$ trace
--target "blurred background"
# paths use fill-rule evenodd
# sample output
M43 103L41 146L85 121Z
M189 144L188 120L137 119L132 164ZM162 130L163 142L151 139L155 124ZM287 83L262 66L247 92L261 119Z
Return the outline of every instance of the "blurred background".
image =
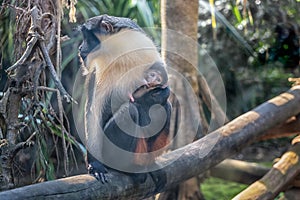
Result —
M201 49L206 51L215 63L221 73L226 88L227 104L227 116L230 120L255 107L261 103L289 89L291 85L288 81L288 77L299 77L299 51L300 15L300 0L266 0L262 1L258 0L251 1L243 0L216 0L214 1L199 1L198 41ZM103 14L126 17L133 19L142 27L161 27L160 14L160 0L96 0L82 1L78 0L76 6L76 22L69 22L69 11L65 8L62 20L61 34L69 38L61 44L62 50L62 83L71 94L75 77L80 67L78 56L78 47L82 39L77 27L91 17ZM5 91L7 83L7 77L5 70L15 62L19 52L15 48L14 38L19 34L25 34L20 30L16 30L16 25L14 19L18 10L12 6L8 8L2 5L0 13L0 91ZM269 167L273 159L280 155L285 149L291 138L275 139L263 142L258 142L235 157L244 160L266 163ZM204 196L208 199L229 199L240 191L245 185L230 183L214 178L208 178L201 186ZM76 131L72 125L71 105L64 105L66 114L71 122L70 132L76 137ZM85 171L83 164L83 157L79 156L79 169L74 169L72 173L76 174ZM53 170L46 171L48 180L61 176ZM154 33L149 32L157 45L160 46L160 34ZM22 1L13 0L9 1L0 0L0 4L8 3L13 6L17 3L22 5ZM213 17L209 8L210 4L215 4L216 13ZM53 109L58 107L50 94L49 101L53 101ZM57 165L57 161L53 161L53 165ZM19 41L24 47L25 42ZM52 154L49 153L49 161ZM53 153L53 149L48 151ZM77 151L76 155L81 155Z

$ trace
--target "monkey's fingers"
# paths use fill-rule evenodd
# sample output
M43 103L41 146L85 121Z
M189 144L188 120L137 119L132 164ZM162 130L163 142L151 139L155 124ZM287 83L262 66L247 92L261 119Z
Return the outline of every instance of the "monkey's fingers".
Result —
M99 181L104 184L108 182L108 179L105 173L100 173L102 172L98 173L100 172L96 172L91 174L92 175Z
M108 182L107 176L105 174L107 173L107 169L99 162L93 162L88 165L88 173L94 176L97 180L102 182L103 184L107 182Z
M95 178L99 181L100 181L104 184L108 182L107 176L103 173L99 173L98 172L94 173Z

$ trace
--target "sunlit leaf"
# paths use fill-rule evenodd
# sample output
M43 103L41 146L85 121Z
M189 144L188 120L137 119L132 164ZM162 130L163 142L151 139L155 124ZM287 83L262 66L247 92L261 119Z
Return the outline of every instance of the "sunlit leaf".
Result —
M238 6L234 5L233 8L233 13L236 18L238 23L241 23L242 19L241 14L238 8Z

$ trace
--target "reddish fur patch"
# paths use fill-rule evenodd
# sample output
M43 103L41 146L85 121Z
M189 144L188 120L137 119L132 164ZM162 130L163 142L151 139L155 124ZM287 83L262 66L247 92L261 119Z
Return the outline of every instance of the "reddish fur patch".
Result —
M155 141L150 150L152 151L156 151L161 150L169 143L169 138L167 133L163 132L162 131Z
M165 132L161 132L160 134L151 146L151 147L149 150L146 140L143 138L142 138L138 140L136 148L135 153L138 153L135 156L135 163L141 165L146 165L150 164L154 162L156 157L157 157L163 153L165 149L164 148L169 142L169 138L167 133Z
M147 153L147 144L145 140L145 138L142 138L138 140L135 152L138 153Z
M146 165L153 162L154 161L153 156L150 155L152 154L144 154L148 152L147 149L147 144L145 139L143 138L142 138L138 140L135 152L136 153L134 159L135 164L142 165Z

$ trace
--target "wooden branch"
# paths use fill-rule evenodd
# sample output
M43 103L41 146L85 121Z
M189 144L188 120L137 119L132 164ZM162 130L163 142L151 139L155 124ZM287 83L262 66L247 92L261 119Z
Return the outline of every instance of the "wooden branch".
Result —
M285 122L267 131L268 132L258 139L260 140L264 140L278 138L286 137L290 136L294 136L300 134L300 116L298 115L290 118Z
M198 82L200 93L204 102L205 103L212 114L212 117L214 117L218 126L219 127L223 125L224 123L229 121L226 115L226 114L221 107L218 101L210 89L205 79L202 75L198 75Z
M256 140L260 135L265 133L269 129L287 120L287 119L300 113L300 86L297 86L284 93L261 105L255 109L242 115L229 123L195 142L186 146L163 155L158 159L157 164L163 166L165 165L164 170L166 172L167 180L164 190L205 171L219 163L228 157L240 151L240 150ZM64 199L77 199L81 198L90 199L123 199L134 198L141 199L153 195L155 186L151 178L149 176L144 184L134 185L129 177L123 174L113 172L108 174L109 181L104 185L91 176L87 175L82 175L41 183L7 191L0 193L0 199L24 199L28 198L43 199L55 199L59 198ZM281 162L275 166L280 167Z
M27 44L26 49L20 59L14 64L5 71L10 74L11 72L19 67L27 60L29 56L32 52L33 47L34 47L38 40L38 36L37 35L33 35L33 36Z
M210 170L210 174L211 176L223 179L240 183L245 184L251 184L261 178L268 172L270 168L262 166L256 163L252 163L243 161L230 159L226 159L215 167Z
M73 102L77 104L77 103L65 89L62 84L55 70L55 68L51 60L49 53L49 49L51 45L49 44L46 46L43 35L40 25L43 18L43 16L41 17L39 13L39 9L35 6L30 10L31 14L31 26L29 32L29 37L27 38L30 38L28 43L26 49L20 59L12 66L7 69L6 72L10 74L14 70L21 66L29 57L33 52L33 49L36 45L39 46L44 59L47 66L54 82L54 83L67 103ZM51 14L47 13L43 15L52 16ZM54 36L56 31L52 31ZM54 27L53 30L55 30Z
M57 75L57 74L51 60L50 56L48 52L45 44L44 41L40 41L40 47L44 57L46 63L51 75L54 82L56 86L61 93L63 97L66 101L68 103L72 102L77 103L67 92L63 86Z
M253 199L266 200L270 199L274 199L293 179L300 171L300 163L299 159L300 153L300 143L296 143L289 151L284 154L278 162L274 164L271 170L262 178L251 185L246 189L235 197L234 200Z
M22 66L32 53L33 49L33 48L41 37L40 34L34 29L38 30L37 23L36 24L38 14L38 10L36 6L35 6L29 11L31 15L31 25L29 29L28 36L26 40L28 41L26 48L20 59L12 66L7 69L6 72L9 74L14 70L21 66Z

